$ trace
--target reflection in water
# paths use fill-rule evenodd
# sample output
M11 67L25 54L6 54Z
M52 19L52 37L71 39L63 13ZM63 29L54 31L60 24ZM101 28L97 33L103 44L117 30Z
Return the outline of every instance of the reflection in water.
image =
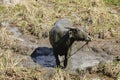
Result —
M31 55L31 57L33 60L35 62L39 64L43 67L55 67L56 63L55 62L55 58L53 54L53 52L51 48L43 47L39 47L35 49Z

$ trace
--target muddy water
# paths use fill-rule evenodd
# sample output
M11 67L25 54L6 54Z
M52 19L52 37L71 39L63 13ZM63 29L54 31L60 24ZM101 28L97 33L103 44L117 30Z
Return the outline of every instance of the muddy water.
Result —
M68 65L69 69L73 70L80 69L85 69L85 68L97 65L101 62L105 62L113 60L112 59L112 57L108 55L103 52L101 52L97 53L92 50L92 49L87 46L89 45L87 45L79 50L80 51L77 51L77 47L80 48L83 44L84 46L84 42L77 42L77 45L74 45L74 46L72 50L72 54L71 52L72 55L75 51L76 53L69 58L69 62ZM55 59L54 55L53 54L52 48L44 47L40 47L36 48L32 53L31 56L34 62L38 63L39 64L43 67L54 67L56 66Z
M24 46L31 47L35 48L34 49L30 56L34 62L39 64L43 67L54 67L56 66L55 59L54 54L53 56L52 48L50 48L43 46L42 47L38 47L38 44L31 42L27 39L30 39L26 37L26 38L21 37L22 33L21 34L17 27L13 27L8 29L10 30L8 31L12 32L14 36L18 38L23 40ZM76 69L78 68L83 69L87 67L92 66L99 64L99 62L104 61L110 60L110 57L109 57L102 52L100 53L96 53L94 52L86 46L82 48L82 49L75 53L75 55L71 56L70 60L69 58L71 64L73 64L69 66L71 70L72 69ZM75 44L73 47L73 49L71 54L77 50L77 48L80 48L83 44L84 46L84 42L79 43L78 41L76 46ZM40 43L39 45L41 46Z
M31 52L26 55L32 58L31 59L36 63L43 67L55 67L56 65L55 61L55 57L54 57L52 49L50 45L48 45L49 42L47 38L46 42L44 39L40 41L41 42L37 44L37 43L30 41L30 36L24 36L24 38L22 34L17 27L12 27L10 28L9 26L9 31L13 33L13 37L14 36L18 38L19 41L20 39L20 44L21 46L19 47L25 48L23 47L27 48L25 47L30 48L27 50L32 50L27 52ZM83 45L84 45L84 42L75 42L74 46L73 44L73 49L71 54L72 54L76 51L77 51L74 55L70 57L69 62L72 65L69 65L69 67L72 71L73 70L80 68L78 69L84 69L88 67L97 65L102 61L106 61L104 62L111 60L111 56L107 55L105 52L101 51L97 51L97 47L96 49L95 47L96 51L94 49L93 51L93 46L88 47L88 45L85 46L78 51L76 50L79 48Z
M82 70L84 70L89 67L95 66L102 62L108 62L112 60L112 57L111 56L106 54L105 52L101 51L97 51L97 47L95 51L92 50L93 46L87 45L86 45L82 48L81 49L82 45L86 44L83 42L75 42L75 45L73 45L72 53L70 53L75 55L73 55L69 58L69 62L68 69L72 70L73 71L77 69ZM79 48L81 48L78 52L77 49ZM75 52L77 53L74 53Z
M43 67L55 67L56 65L55 61L55 57L53 55L52 49L47 47L39 47L35 49L31 55L31 57L33 60L35 62L39 64Z
M56 66L55 59L54 54L53 56L52 48L45 47L43 43L43 45L34 43L35 42L30 41L30 36L23 36L22 34L17 27L8 27L8 31L12 33L12 38L14 38L20 41L19 44L20 46L18 47L22 47L25 48L23 47L27 48L26 47L31 49L28 50L32 49L34 50L30 50L33 52L29 53L30 54L26 56L32 57L30 58L36 63L43 67L55 67ZM23 65L27 66L27 63L23 63ZM32 66L34 65L29 65L29 67ZM42 46L44 47L39 47Z
M89 43L89 45L85 45L82 49L81 47L86 43L82 42L75 42L73 46L72 53L71 53L72 55L75 51L76 53L74 55L69 58L68 66L69 70L71 70L75 71L77 69L86 69L87 67L91 67L97 65L101 62L108 62L112 60L113 56L118 55L120 56L119 54L120 48L118 41L119 42L118 40L116 45L116 41L110 40L112 41L108 40L109 41L105 40L106 41L101 42L103 41L97 41L93 42L95 41ZM55 59L55 57L54 57L52 49L49 43L49 40L47 39L42 39L38 40L38 43L34 42L37 40L35 38L31 36L27 36L22 34L17 27L8 27L8 31L12 32L13 33L12 36L20 42L18 42L19 48L21 48L21 53L25 53L23 52L22 51L24 51L24 50L28 52L28 53L29 54L25 55L22 56L26 56L30 58L25 62L24 60L20 65L24 65L26 66L33 67L33 64L31 63L36 63L43 67L43 68L50 67L52 68L56 66ZM81 48L78 52L77 49L78 49ZM26 64L28 63L32 64L30 65Z

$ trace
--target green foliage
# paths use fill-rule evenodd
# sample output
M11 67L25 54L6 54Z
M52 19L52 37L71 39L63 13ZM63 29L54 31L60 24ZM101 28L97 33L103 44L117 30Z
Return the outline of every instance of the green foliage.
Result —
M120 0L105 0L106 3L110 5L120 6Z
M0 12L2 12L5 8L5 6L1 5L0 6Z
M120 80L120 70L119 73L117 75L117 80Z

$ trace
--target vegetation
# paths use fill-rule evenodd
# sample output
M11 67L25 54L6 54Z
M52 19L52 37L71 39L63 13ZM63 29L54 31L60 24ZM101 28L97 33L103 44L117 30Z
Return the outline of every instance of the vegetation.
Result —
M2 4L0 7L2 16L1 17L2 21L6 20L5 19L9 20L11 24L14 24L20 28L23 33L29 32L31 34L36 36L41 37L41 34L38 32L44 33L44 32L49 30L50 29L52 25L57 19L66 17L72 20L76 25L80 25L85 26L86 29L90 29L89 33L100 33L98 32L103 31L105 32L111 30L115 32L114 34L116 35L113 36L118 36L117 34L119 34L119 28L120 22L119 24L120 18L120 17L114 14L110 14L109 11L105 5L103 1L104 0L91 0L93 1L84 0L78 1L80 0L70 0L72 1L66 0L51 0L39 1L41 0L35 1L35 0L33 1L25 0L25 2L20 4L18 4L14 6L10 6L4 7ZM109 1L110 0L106 1L109 2ZM42 5L39 5L40 4Z
M110 5L120 6L120 1L118 0L105 0L106 3Z
M106 34L106 32L112 33L111 37L120 37L120 16L115 13L111 13L112 8L110 7L106 7L106 4L120 6L120 1L118 0L25 0L25 2L21 2L20 4L12 5L6 5L0 4L0 52L0 80L42 80L42 75L45 73L40 68L32 69L27 68L23 67L19 67L18 64L26 57L20 57L18 53L14 52L13 48L15 48L16 42L16 41L10 34L6 29L5 24L4 26L3 22L7 22L11 26L16 26L20 29L23 34L30 34L39 38L41 38L44 34L48 34L48 32L53 24L57 19L66 17L67 18L71 19L74 23L76 25L80 25L84 26L86 30L88 30L91 35L95 35L102 31ZM64 71L60 69L55 69L55 75L52 75L51 80L67 80L69 77L69 80L77 80L78 77L72 76ZM118 73L116 75L118 80L120 79L120 72L116 72ZM117 10L120 8L119 6Z

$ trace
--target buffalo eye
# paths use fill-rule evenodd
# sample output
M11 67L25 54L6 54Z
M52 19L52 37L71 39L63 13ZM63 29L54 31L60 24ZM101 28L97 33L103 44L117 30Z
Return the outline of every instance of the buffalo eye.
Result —
M76 36L78 34L78 30L76 29L74 29L73 32Z
M74 32L70 31L69 32L69 38L72 38L73 36L72 32L73 33Z

